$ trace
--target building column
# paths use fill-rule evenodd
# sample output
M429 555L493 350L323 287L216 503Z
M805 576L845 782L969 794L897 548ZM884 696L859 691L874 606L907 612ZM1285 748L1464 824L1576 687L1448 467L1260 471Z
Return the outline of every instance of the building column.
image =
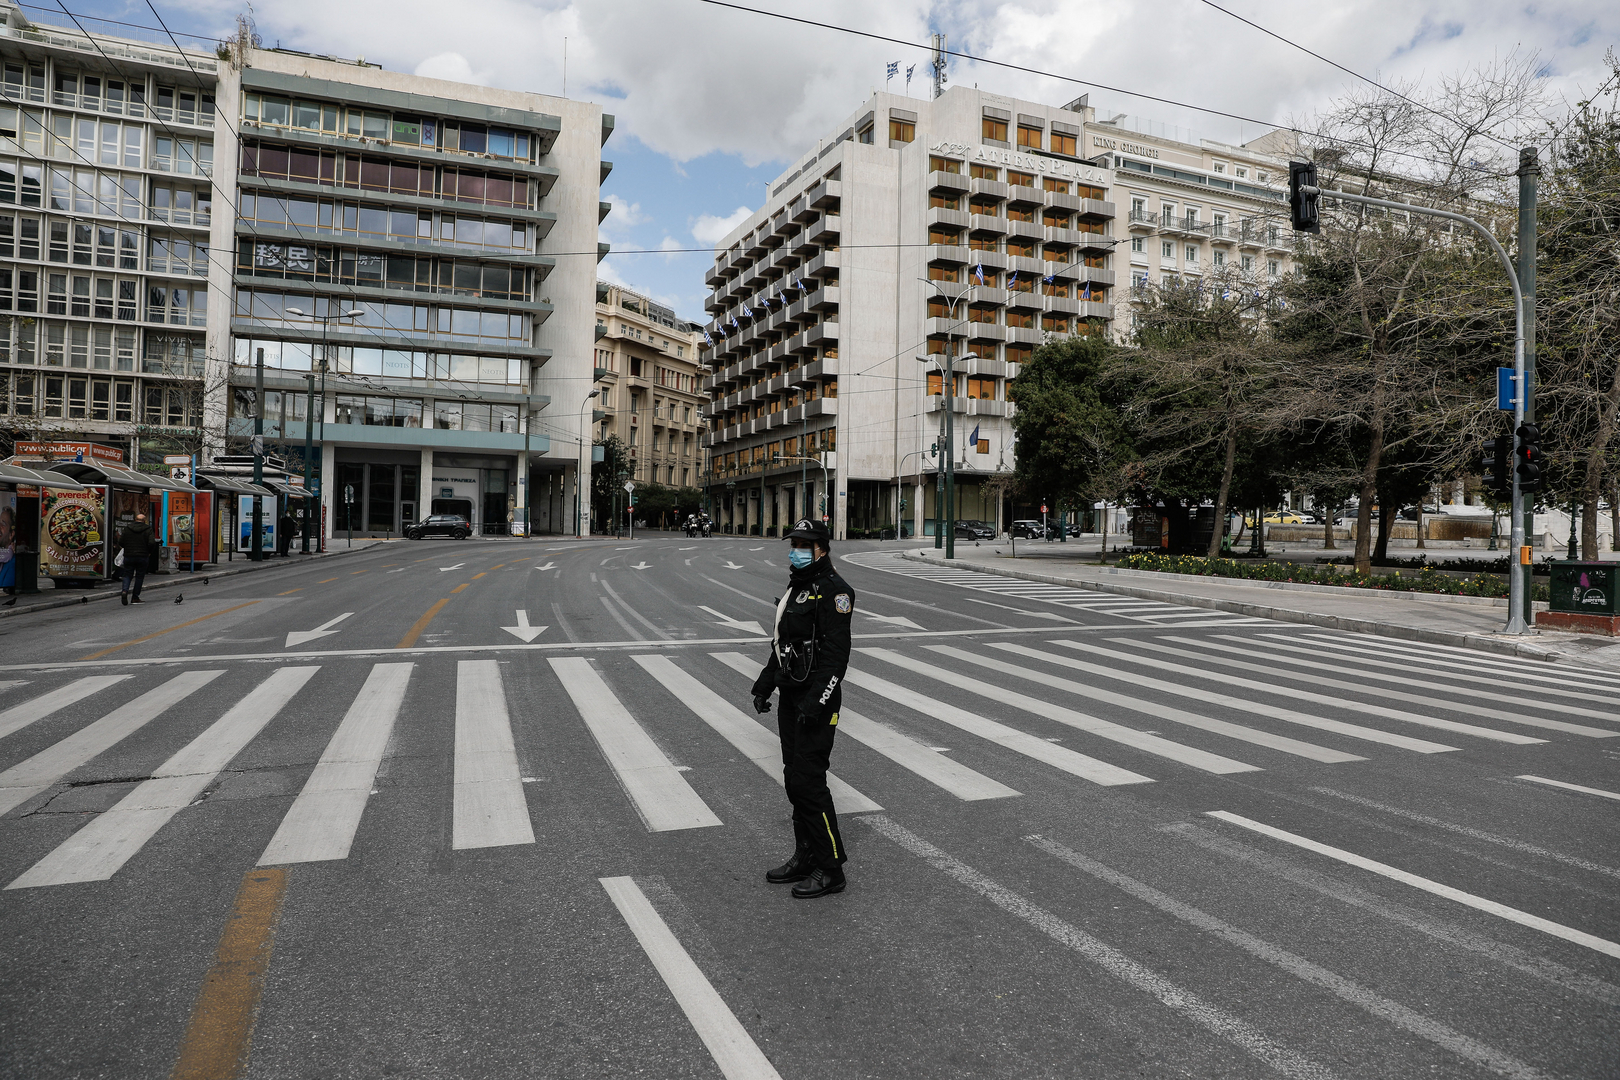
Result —
M924 531L925 511L924 502L926 486L920 482L913 487L913 497L911 501L911 505L914 517L913 524L913 537L921 537Z
M335 536L335 506L342 493L334 491L335 481L335 446L329 441L324 441L321 447L321 504L325 521L324 535L329 539Z
M429 448L421 448L418 471L417 517L420 522L432 513L431 505L434 492L433 475L433 451Z

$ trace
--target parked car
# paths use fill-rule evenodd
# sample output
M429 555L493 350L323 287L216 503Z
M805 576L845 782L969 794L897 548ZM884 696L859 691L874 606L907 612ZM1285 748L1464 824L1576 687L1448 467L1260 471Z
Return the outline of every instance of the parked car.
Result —
M1327 520L1327 511L1318 510L1306 511L1306 516L1310 524L1319 525L1326 524ZM1336 514L1332 519L1333 525L1341 525L1343 521L1342 517Z
M472 527L467 518L454 514L438 514L430 516L406 531L406 536L416 541L429 536L446 536L458 540L465 539L471 535Z
M992 540L996 537L994 529L984 522L979 520L958 520L955 524L955 537L959 539Z
M1398 515L1399 520L1418 521L1418 509L1416 505L1403 508ZM1438 506L1425 505L1421 510L1425 516L1443 513Z
M1013 521L1010 526L1010 532L1015 538L1026 539L1051 539L1057 536L1056 525L1044 525L1040 520L1025 519Z

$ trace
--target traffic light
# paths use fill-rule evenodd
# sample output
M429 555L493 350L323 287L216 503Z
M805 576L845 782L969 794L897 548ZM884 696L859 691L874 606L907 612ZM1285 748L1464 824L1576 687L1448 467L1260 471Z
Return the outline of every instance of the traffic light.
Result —
M1319 196L1317 190L1317 170L1313 163L1290 161L1289 201L1292 229L1315 234L1320 232L1319 221Z
M1505 435L1484 441L1481 465L1482 484L1488 493L1499 502L1508 502L1511 498L1511 479L1509 468L1511 437Z
M1536 425L1527 422L1520 424L1517 430L1516 468L1520 491L1526 493L1539 491L1543 483L1543 451L1541 445L1541 433Z

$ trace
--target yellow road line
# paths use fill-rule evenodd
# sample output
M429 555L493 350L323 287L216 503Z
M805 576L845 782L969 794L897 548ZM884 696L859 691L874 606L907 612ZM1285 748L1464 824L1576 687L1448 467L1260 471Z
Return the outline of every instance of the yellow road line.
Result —
M459 593L470 586L470 582L468 583L464 583L456 587L451 590L452 594Z
M368 570L361 570L352 572L351 576L357 574L362 574L368 572Z
M172 1080L233 1080L246 1070L258 1006L272 952L275 931L287 888L287 872L282 869L255 869L245 875L217 948L215 960L206 975L171 1074Z
M166 634L251 605L259 601L254 600L182 623L141 637L80 658L85 661L98 659L112 653Z
M302 591L301 587L282 592L277 595L283 596Z
M498 565L491 567L490 570L491 571L500 569L506 566L508 564L498 564Z
M337 580L338 579L334 577L335 578L325 579L316 583L322 584Z
M475 574L472 580L476 580L486 575L487 571L486 572L482 572Z
M438 601L413 625L396 648L411 648L431 621L443 608L448 602L448 597Z

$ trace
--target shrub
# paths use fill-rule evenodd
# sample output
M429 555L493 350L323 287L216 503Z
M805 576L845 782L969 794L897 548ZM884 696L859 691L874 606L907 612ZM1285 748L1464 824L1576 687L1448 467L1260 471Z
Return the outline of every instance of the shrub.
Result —
M1123 556L1117 564L1124 568L1170 573L1252 580L1293 582L1350 588L1438 593L1452 595L1504 598L1509 595L1507 580L1485 573L1477 573L1469 577L1459 577L1441 573L1435 566L1422 565L1416 574L1403 574L1398 569L1392 575L1360 574L1352 570L1342 571L1333 565L1305 565L1283 562L1244 563L1229 559L1144 553ZM1538 599L1545 599L1545 585L1536 588Z

